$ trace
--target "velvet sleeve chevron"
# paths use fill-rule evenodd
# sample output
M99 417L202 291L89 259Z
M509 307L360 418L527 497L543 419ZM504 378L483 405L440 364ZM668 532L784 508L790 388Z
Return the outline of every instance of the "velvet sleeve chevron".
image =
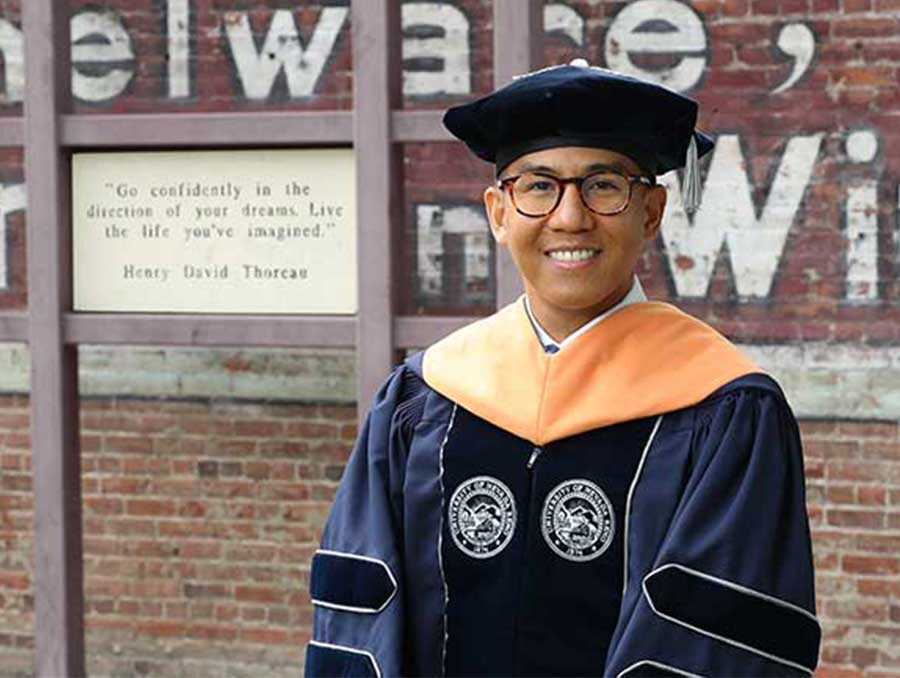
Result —
M629 561L620 617L607 660L607 676L680 675L777 676L812 675L817 662L821 630L815 616L813 565L805 497L802 456L796 423L778 387L764 375L752 375L739 386L719 393L698 408L692 429L682 432L692 438L687 460L648 455L643 475L635 489ZM665 487L664 476L680 478L677 491Z
M311 563L310 592L314 606L313 637L307 649L306 676L385 676L401 674L404 636L403 619L402 524L403 488L406 460L413 431L422 413L426 392L425 384L405 366L399 366L390 376L379 391L355 444L323 533L322 543Z

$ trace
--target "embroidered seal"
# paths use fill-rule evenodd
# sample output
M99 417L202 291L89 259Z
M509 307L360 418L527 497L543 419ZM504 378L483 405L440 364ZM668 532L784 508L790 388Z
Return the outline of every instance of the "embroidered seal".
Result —
M577 562L589 561L600 556L610 546L614 534L615 522L612 504L599 486L586 479L567 480L555 487L546 498L541 517L542 534L552 550L565 559Z
M513 494L507 486L495 478L488 476L478 476L469 479L458 486L450 498L448 510L448 522L451 535L456 544L463 552L472 557L481 559L490 558L503 550L511 539L515 530L517 513Z

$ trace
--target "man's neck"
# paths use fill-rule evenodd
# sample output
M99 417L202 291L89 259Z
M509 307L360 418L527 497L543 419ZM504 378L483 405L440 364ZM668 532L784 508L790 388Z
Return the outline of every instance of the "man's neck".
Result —
M632 277L599 304L581 309L561 309L544 304L537 295L528 295L529 307L534 318L545 332L558 344L562 343L566 338L591 321L613 308L622 301L632 288L634 281Z

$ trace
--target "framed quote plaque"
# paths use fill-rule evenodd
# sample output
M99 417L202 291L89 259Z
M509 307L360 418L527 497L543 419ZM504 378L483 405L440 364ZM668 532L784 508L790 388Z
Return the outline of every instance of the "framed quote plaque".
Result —
M357 309L356 220L354 160L352 149L304 149L102 153L73 154L72 194L74 310L102 312L353 314Z

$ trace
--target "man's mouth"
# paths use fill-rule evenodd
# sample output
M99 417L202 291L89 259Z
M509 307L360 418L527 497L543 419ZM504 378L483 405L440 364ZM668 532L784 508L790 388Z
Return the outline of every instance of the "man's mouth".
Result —
M591 248L583 248L581 249L567 249L551 250L546 253L552 260L563 262L576 262L588 260L599 254L600 250Z

